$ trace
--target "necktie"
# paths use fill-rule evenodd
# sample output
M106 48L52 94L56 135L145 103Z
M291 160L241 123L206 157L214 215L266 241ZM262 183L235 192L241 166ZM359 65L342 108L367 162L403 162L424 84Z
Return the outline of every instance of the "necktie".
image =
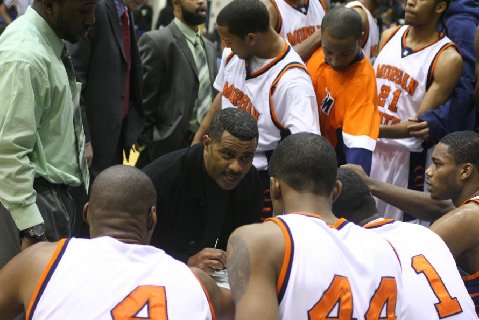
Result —
M125 55L127 62L127 71L125 76L124 95L123 115L126 116L128 112L129 108L130 84L131 57L131 43L129 23L128 13L125 11L121 17L121 25L123 45Z
M73 102L73 121L77 154L78 162L82 176L84 186L88 193L89 181L89 173L85 153L85 138L83 129L79 99L80 91L79 93L77 89L76 80L72 63L67 50L66 46L64 46L61 55L61 59L65 67L68 76L69 84L72 96Z
M195 110L193 112L193 117L196 116L197 126L201 123L209 108L211 104L212 100L211 83L208 65L206 55L206 51L203 44L201 37L197 35L195 43L195 48L196 64L198 75L199 84L198 91L197 101Z

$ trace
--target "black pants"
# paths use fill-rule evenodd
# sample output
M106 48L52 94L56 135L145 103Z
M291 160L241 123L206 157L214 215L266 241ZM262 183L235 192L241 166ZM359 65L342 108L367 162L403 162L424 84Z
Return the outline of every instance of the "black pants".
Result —
M62 238L70 237L75 217L75 205L67 186L52 184L41 178L34 181L34 188L37 193L37 198L36 203L44 220L46 227L46 238L50 241L56 241ZM14 222L9 212L0 204L0 268L3 266L20 251L19 231Z

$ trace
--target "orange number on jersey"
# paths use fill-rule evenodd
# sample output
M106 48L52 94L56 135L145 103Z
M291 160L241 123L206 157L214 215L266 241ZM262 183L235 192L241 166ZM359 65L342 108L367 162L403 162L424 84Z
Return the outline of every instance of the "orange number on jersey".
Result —
M385 85L382 85L381 90L381 91L378 95L378 104L379 106L384 107L391 90L389 86ZM391 112L397 112L397 104L401 94L401 90L398 90L394 91L393 96L391 103L388 108Z
M371 299L370 304L365 316L365 320L395 320L396 318L395 309L396 311L397 291L397 286L396 281L394 277L382 277L381 281L375 293ZM386 305L386 317L381 317L381 312Z
M352 294L349 281L347 277L336 275L328 288L324 293L319 301L308 311L309 319L314 320L320 320L348 319L352 319L353 307ZM332 318L328 316L338 302L338 317Z
M436 309L440 319L447 317L463 312L461 306L457 299L451 297L441 278L433 266L429 262L423 254L412 257L412 266L416 273L423 273L431 288L436 297L439 299L439 302L435 304Z
M168 318L167 313L165 288L160 286L152 286L146 285L144 286L140 286L135 289L114 308L111 311L111 313L113 320L123 320L138 319L138 313L145 308L149 317L144 319L159 320L167 320Z

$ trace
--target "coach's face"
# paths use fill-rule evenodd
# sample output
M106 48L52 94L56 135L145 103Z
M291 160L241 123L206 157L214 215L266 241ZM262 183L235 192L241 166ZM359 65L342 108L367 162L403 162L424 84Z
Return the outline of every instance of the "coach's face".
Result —
M94 12L95 8L98 4L98 0L45 0L41 3L44 7L46 16L45 18L50 26L59 37L72 43L76 43L82 38L86 36L89 29L95 21Z
M251 168L253 159L257 144L257 139L244 141L232 136L229 132L224 131L220 141L214 141L207 135L205 136L204 157L205 168L208 176L216 182L219 187L225 190L231 190L235 189L241 180Z
M217 30L220 37L225 43L226 47L228 47L241 59L245 60L249 60L254 54L254 45L256 41L256 37L255 34L249 34L242 39L236 35L228 31L228 27L224 26L217 25Z
M322 45L325 58L327 64L335 71L339 72L343 71L353 62L360 50L359 41L352 36L348 37L344 39L338 39L333 37L325 30L322 34Z
M426 169L426 183L428 191L431 193L431 198L438 200L447 200L456 198L460 193L462 189L461 178L463 165L456 164L455 160L448 151L448 146L440 142L435 148L432 154L432 164Z

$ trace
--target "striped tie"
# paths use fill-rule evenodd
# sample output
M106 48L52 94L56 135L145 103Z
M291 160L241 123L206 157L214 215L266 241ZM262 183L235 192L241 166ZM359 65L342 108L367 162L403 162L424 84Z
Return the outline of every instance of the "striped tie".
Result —
M75 138L78 160L79 165L82 176L84 186L88 193L89 179L89 174L85 152L85 138L83 129L79 99L80 92L78 92L77 87L76 80L72 63L67 50L66 46L64 46L61 55L61 59L65 67L68 76L69 84L73 101L73 119Z
M199 84L197 100L193 112L192 119L190 122L192 131L195 132L202 121L208 110L211 104L212 100L211 82L210 77L208 65L206 56L206 52L201 37L197 34L195 45L196 67L197 67Z

